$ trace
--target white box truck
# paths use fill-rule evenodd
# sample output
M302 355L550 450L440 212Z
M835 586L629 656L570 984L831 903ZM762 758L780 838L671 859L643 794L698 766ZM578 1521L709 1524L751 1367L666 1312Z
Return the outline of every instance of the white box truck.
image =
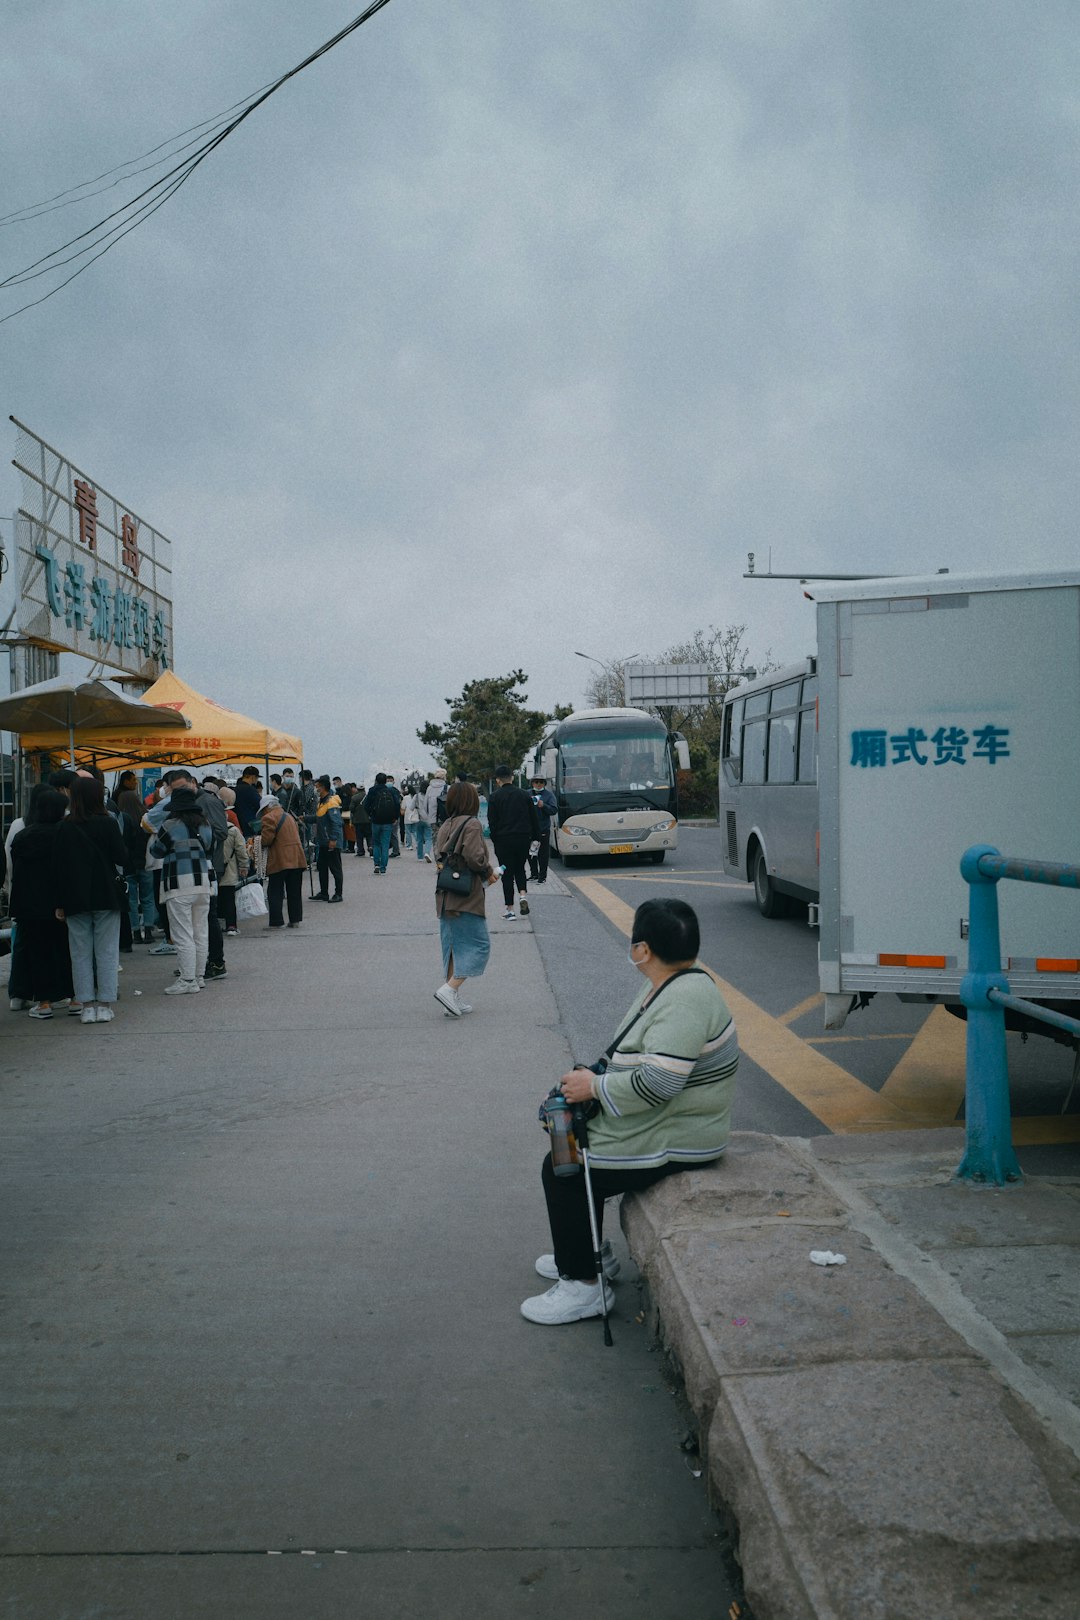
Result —
M858 993L893 992L905 997L954 1000L967 967L968 889L960 874L960 857L971 844L993 844L1005 855L1080 863L1080 572L988 577L940 575L810 587L817 614L820 986L826 997L826 1027L839 1027ZM1014 882L999 886L1002 962L1015 995L1059 1003L1080 1000L1080 896L1068 890Z

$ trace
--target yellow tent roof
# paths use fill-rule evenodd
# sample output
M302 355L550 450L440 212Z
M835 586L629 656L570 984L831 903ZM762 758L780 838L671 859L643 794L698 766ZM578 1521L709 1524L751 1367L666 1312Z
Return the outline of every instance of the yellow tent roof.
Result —
M191 724L187 731L134 727L107 727L76 731L76 755L95 758L101 769L119 769L150 761L166 764L208 764L222 761L259 762L264 760L302 762L302 739L290 736L225 707L199 693L171 671L166 671L140 699L144 704L179 711ZM23 734L20 741L24 751L67 752L67 732Z

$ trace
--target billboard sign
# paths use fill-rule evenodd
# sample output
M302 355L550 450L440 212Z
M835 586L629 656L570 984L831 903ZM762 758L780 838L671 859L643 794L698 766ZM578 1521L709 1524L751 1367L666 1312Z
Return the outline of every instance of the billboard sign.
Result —
M729 678L706 664L657 664L631 663L624 667L626 701L630 707L675 708L682 712L720 702Z
M11 418L18 430L15 465L22 478L22 503L15 518L18 579L18 633L23 640L58 651L66 651L152 681L173 663L171 542L23 425Z

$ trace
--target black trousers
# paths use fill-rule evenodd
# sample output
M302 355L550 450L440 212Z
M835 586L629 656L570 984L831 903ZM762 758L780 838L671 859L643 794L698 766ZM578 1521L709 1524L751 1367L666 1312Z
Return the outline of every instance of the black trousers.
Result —
M208 945L207 962L219 966L224 966L224 947L222 931L218 913L218 898L215 894L209 898L208 921Z
M335 894L341 895L343 885L343 869L340 849L330 850L320 845L318 853L318 868L320 893L326 897L329 893L329 876L333 876L335 887Z
M561 1275L580 1280L588 1279L595 1274L584 1171L565 1177L554 1176L549 1153L543 1161L542 1179L556 1263ZM682 1169L701 1167L669 1164L656 1169L628 1170L590 1169L598 1232L601 1242L603 1235L604 1200L626 1192L640 1191Z
M283 926L283 898L287 905L290 924L301 923L303 914L302 901L303 869L298 868L274 872L268 875L269 926Z
M546 882L550 852L550 830L541 834L537 855L529 857L530 875L535 882Z
M14 992L23 999L53 1002L73 996L72 976L66 923L53 918L19 920L16 926L16 935L22 959L21 968L26 990Z
M171 942L171 938L167 910L162 893L161 870L156 868L153 872L154 899L157 910L157 920L164 933L166 941Z
M236 886L219 884L217 900L217 907L219 923L223 923L226 928L237 928L236 897Z
M509 907L513 904L515 889L521 894L527 891L526 863L528 858L528 842L519 842L505 843L501 840L494 845L499 862L506 867L502 877L502 885L505 905Z

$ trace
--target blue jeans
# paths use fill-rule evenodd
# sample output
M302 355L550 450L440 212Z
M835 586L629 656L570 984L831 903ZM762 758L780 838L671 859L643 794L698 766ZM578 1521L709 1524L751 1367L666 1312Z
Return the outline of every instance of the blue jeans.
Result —
M393 824L373 824L371 830L373 858L375 867L381 870L385 871L388 862Z
M418 861L423 860L426 846L432 846L432 830L430 825L422 820L412 825Z
M157 908L154 896L153 871L144 869L126 876L129 900L129 913L132 930L137 931L141 928L151 929L157 921Z
M75 999L85 1004L90 1002L115 1003L118 996L118 965L120 926L120 913L118 909L69 914L66 919Z

